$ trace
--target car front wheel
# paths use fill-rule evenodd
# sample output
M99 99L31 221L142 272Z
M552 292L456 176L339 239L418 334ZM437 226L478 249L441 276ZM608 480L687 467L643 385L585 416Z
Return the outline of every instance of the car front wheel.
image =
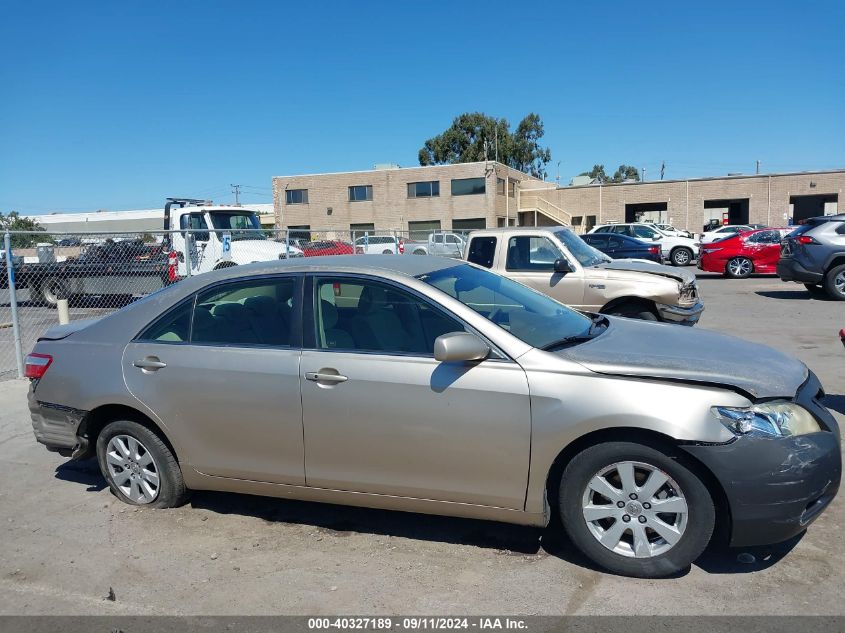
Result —
M160 508L176 507L184 503L188 495L179 465L172 452L159 436L144 426L128 419L109 423L102 431L97 440L97 458L102 473L114 494L125 503Z
M607 442L587 448L572 459L564 470L560 484L559 509L564 528L571 540L586 556L605 569L622 575L647 578L669 576L685 569L703 552L710 540L715 524L715 509L708 490L696 474L662 451L647 445L631 442Z
M683 247L679 247L672 250L670 254L670 259L674 266L686 266L690 264L693 258L693 254L691 250Z
M736 257L731 259L727 262L725 272L728 277L738 279L748 278L753 271L753 263L749 258L743 257Z

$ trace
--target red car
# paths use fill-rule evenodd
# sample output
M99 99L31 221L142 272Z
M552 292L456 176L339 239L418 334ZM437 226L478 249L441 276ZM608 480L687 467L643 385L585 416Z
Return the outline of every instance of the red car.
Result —
M721 273L730 278L746 278L753 273L764 274L775 274L780 254L780 241L795 228L792 228L767 228L747 231L707 244L701 244L698 266L703 271Z
M337 240L323 240L303 243L300 247L306 257L318 256L354 254L354 248L351 244Z

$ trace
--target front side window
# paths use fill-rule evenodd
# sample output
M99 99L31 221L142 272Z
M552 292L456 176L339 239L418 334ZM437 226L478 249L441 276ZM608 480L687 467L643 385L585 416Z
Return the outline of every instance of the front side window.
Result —
M652 239L660 234L652 228L640 225L636 225L632 227L634 235L640 238Z
M231 240L258 239L266 239L266 235L261 230L260 221L256 213L250 212L237 213L227 212L215 212L213 211L209 213L213 227L217 230L218 239L222 238L222 232L231 232Z
M373 191L371 185L358 185L348 187L349 201L371 201L373 198Z
M526 236L513 237L509 239L506 264L506 270L511 271L539 272L554 270L554 262L562 256L558 247L547 238L542 236Z
M497 238L492 236L474 237L470 242L467 260L472 263L489 269L493 267Z
M291 324L295 306L294 299L295 279L291 278L248 280L209 289L199 294L193 316L191 342L204 344L290 346L291 342Z
M314 312L316 321L316 344L319 349L395 354L433 355L434 340L442 334L465 330L458 321L414 295L378 281L343 278L322 278L317 280Z
M478 178L456 179L451 180L451 192L453 196L485 194L486 190L486 180L483 176Z
M408 183L408 198L439 197L440 193L439 186L439 181L428 181L426 182L420 182Z
M590 333L591 319L546 296L510 279L467 264L460 264L455 266L424 274L418 278L463 303L473 310L526 343L539 348L548 348L559 344L572 337L586 337Z
M285 194L286 198L286 204L308 204L308 189L292 189L290 190L286 190Z

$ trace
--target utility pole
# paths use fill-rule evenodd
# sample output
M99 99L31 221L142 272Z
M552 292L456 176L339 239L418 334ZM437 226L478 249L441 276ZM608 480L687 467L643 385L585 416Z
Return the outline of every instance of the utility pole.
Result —
M761 161L758 159L756 162L756 174L760 175L760 169Z
M558 187L560 186L560 168L561 160L557 161L557 170L556 179Z
M233 206L240 206L239 199L240 190L241 186L240 184L231 184L232 189L235 196L235 205Z

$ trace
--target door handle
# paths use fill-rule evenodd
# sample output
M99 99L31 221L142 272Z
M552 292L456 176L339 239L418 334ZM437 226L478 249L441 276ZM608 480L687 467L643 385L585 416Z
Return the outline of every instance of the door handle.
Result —
M155 371L162 368L167 367L166 363L162 362L156 357L146 357L146 358L137 360L133 362L133 366L149 371Z
M338 383L347 381L348 377L342 375L316 372L306 372L305 375L306 380L318 382L331 382Z

